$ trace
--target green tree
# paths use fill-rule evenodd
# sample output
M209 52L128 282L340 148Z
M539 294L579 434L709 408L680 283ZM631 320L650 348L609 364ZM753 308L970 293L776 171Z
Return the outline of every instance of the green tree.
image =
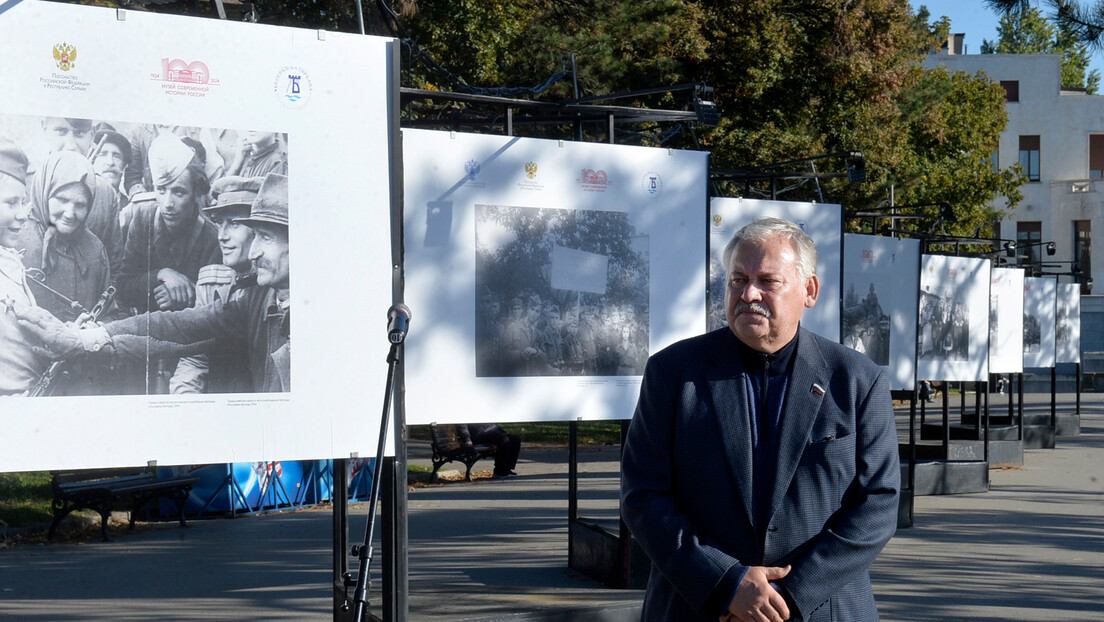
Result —
M1089 55L1088 45L1080 41L1067 23L1060 22L1058 27L1053 26L1038 8L1020 5L1002 15L998 28L998 37L996 41L984 40L981 47L982 54L1061 54L1061 83L1063 87L1085 88L1087 93L1094 94L1099 86L1100 74L1097 70L1088 71Z

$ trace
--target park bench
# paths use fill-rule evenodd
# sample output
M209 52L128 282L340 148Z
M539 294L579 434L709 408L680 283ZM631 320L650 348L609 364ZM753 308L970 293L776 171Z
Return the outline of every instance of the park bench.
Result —
M48 533L48 540L52 540L58 526L67 515L76 509L92 509L101 515L101 530L104 541L109 541L108 522L112 509L124 507L130 510L129 530L133 530L138 513L148 502L162 497L176 500L180 525L186 527L184 509L189 493L200 478L193 476L182 476L157 478L156 467L145 467L62 471L53 471L51 483L53 491L52 511L53 520Z
M433 466L432 481L437 481L437 473L441 466L449 462L460 462L466 466L465 481L472 481L471 472L473 465L478 461L495 455L496 448L489 445L480 445L466 446L457 430L458 426L454 424L439 425L435 423L430 423L431 435L432 461Z

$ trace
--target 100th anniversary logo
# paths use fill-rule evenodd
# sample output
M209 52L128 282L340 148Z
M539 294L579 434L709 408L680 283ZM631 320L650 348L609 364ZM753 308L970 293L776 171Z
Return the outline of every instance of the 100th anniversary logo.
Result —
M149 74L151 79L162 82L162 90L165 94L195 97L206 97L212 88L219 85L219 81L212 77L208 66L205 62L198 60L189 62L178 58L172 59L166 57L161 59L161 67L159 72Z
M48 76L40 76L39 80L42 87L50 90L82 92L88 90L90 82L81 80L79 76L75 71L77 59L77 46L64 42L54 44L52 51L52 57L54 65L60 71L51 71Z

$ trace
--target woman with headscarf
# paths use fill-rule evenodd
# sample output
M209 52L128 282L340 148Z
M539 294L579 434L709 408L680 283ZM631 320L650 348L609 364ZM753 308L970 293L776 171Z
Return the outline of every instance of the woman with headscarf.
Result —
M63 321L73 320L83 311L93 307L110 282L109 262L104 244L85 227L95 191L95 174L90 162L79 153L62 151L51 154L28 186L31 204L30 220L20 234L20 245L24 249L23 262L27 269L30 283L38 304Z

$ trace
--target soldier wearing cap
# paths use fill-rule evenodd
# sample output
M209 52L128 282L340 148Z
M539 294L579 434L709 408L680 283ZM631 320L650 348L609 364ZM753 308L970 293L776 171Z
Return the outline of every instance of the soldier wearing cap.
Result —
M151 309L174 310L191 307L195 301L195 282L201 267L219 262L221 257L215 227L200 214L200 208L204 206L209 187L202 163L194 151L174 135L164 134L155 139L149 147L149 161L157 196L157 210L138 210L132 213L121 267L117 282L119 301L142 311Z
M19 329L16 319L16 310L37 305L34 296L26 280L20 253L16 250L19 238L28 218L27 194L25 183L29 163L27 157L17 145L6 139L0 137L0 396L21 394L33 384L49 364L34 353L41 344L39 340Z
M204 214L217 228L223 263L205 266L200 270L196 288L196 306L201 306L241 296L250 281L256 282L249 255L254 234L251 228L235 220L248 216L263 179L232 176L216 180L211 191L216 203L203 209ZM254 391L249 371L247 342L240 338L219 340L205 354L181 358L169 383L169 390L171 394L194 393L238 393Z
M130 357L173 356L198 353L213 339L243 336L248 342L249 367L254 387L288 390L290 383L290 347L284 348L289 342L288 193L287 176L272 174L265 177L248 217L237 220L253 227L255 234L249 255L257 271L258 286L244 289L243 294L223 302L171 312L154 312L101 325L80 327L63 324L49 314L33 308L17 310L20 326L47 343L56 357L64 359L82 352L113 352Z
M94 140L98 147L98 151L94 153L93 165L96 173L108 181L115 190L120 194L124 193L122 186L128 164L132 156L132 148L128 139L112 129L101 129L95 133Z

